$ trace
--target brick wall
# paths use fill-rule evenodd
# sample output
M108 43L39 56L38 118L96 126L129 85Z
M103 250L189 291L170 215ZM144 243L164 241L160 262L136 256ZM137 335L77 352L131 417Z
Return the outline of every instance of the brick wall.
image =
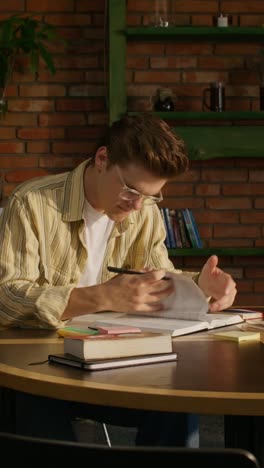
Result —
M104 0L12 0L0 3L0 20L12 14L24 12L28 15L35 14L37 18L42 18L57 27L59 32L68 42L67 49L61 43L57 43L51 48L57 72L53 76L43 66L36 80L31 73L17 70L7 92L8 110L5 119L0 120L0 154L1 196L2 204L17 184L27 179L45 174L64 171L74 167L78 163L89 153L93 152L108 120L106 101L106 86L104 82L105 54L105 4Z
M66 49L61 45L54 44L53 55L57 71L55 77L42 68L36 80L31 74L17 71L8 89L8 112L4 120L0 120L0 164L2 204L16 185L24 180L44 174L64 171L72 168L94 149L108 122L107 98L107 41L105 7L105 0L10 0L0 4L0 19L15 13L37 14L56 26L69 43ZM222 81L226 82L227 110L258 110L258 84L256 75L245 68L245 60L257 52L259 43L238 43L213 44L197 41L193 43L155 42L129 42L127 49L127 81L128 109L133 110L148 110L152 107L151 98L159 85L171 87L177 96L177 110L201 110L201 91L212 81ZM264 158L252 159L249 154L248 158L217 159L201 162L192 162L190 172L176 183L167 184L164 205L174 208L192 207L204 243L210 247L264 247ZM237 280L239 291L236 304L253 305L264 305L264 267L263 257L224 257L220 257L220 265L232 273ZM211 25L218 10L218 0L175 0L170 2L171 12L170 20L182 25ZM264 4L262 0L221 1L222 11L231 15L233 24L255 26L264 24ZM130 26L151 23L154 0L128 0L127 22ZM205 258L200 257L174 258L176 264L188 269L199 269Z

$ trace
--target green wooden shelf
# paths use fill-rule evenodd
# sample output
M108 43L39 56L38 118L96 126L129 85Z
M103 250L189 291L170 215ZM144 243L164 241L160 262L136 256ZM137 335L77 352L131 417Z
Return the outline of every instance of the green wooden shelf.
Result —
M251 247L253 248L200 248L202 249L194 248L188 248L168 249L169 255L170 257L179 256L185 256L183 257L192 256L209 256L214 254L220 256L264 256L264 248L257 248Z
M193 41L193 39L206 40L217 40L222 41L226 40L228 41L232 40L236 42L240 42L244 41L249 42L259 40L264 41L264 27L240 27L236 26L224 27L205 27L201 26L197 27L193 26L182 26L160 27L155 27L145 26L143 27L135 27L127 28L124 32L129 39L136 39L141 38L158 40L163 39L182 40L187 41L185 40Z
M205 121L222 121L255 120L264 120L264 111L246 111L248 112L240 111L235 111L213 112L198 111L194 112L193 111L187 112L176 111L170 112L154 112L153 110L152 114L156 115L165 120L189 120L196 121L194 120ZM137 115L139 112L128 112L128 115Z
M263 123L264 119L264 112L178 112L156 113L165 120L171 120L176 132L183 138L187 145L190 159L197 160L205 160L214 158L233 157L264 157ZM264 27L236 27L232 26L223 28L211 27L178 26L165 28L153 27L126 27L126 0L110 0L109 5L109 123L111 124L122 116L127 114L126 77L126 44L128 40L135 39L140 40L144 37L151 38L165 39L170 37L175 40L189 38L192 42L202 38L208 40L215 39L222 41L226 39L234 42L245 41L264 41ZM259 121L259 125L254 125L252 121ZM243 121L242 126L237 121Z
M231 126L179 126L175 127L175 133L182 137L187 146L189 157L192 160L206 160L216 158L228 158L232 157L247 158L264 158L264 146L263 137L264 133L263 126Z

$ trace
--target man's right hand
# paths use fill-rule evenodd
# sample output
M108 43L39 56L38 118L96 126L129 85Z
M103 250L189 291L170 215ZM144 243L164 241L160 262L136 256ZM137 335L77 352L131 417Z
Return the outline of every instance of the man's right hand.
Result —
M165 270L156 270L137 275L121 274L116 276L102 285L104 287L106 296L109 303L107 310L112 310L120 312L140 313L141 312L153 312L162 310L163 306L162 301L174 291L173 281L165 281L162 279L165 275Z
M154 270L139 275L119 274L102 284L88 287L76 288L72 290L68 304L61 318L63 320L82 315L105 311L110 311L139 314L143 312L146 313L152 313L163 309L162 301L175 291L172 280L166 281L162 279L165 275L165 270Z

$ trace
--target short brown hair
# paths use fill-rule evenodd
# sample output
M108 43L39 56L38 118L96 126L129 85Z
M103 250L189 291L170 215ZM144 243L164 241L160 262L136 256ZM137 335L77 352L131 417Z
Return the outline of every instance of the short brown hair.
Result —
M108 156L110 164L117 164L124 167L131 163L135 163L140 165L145 169L160 177L170 179L178 175L187 171L189 164L186 148L184 142L180 137L176 135L166 122L150 114L143 114L134 116L126 116L115 122L110 127L106 136L105 143L108 152Z

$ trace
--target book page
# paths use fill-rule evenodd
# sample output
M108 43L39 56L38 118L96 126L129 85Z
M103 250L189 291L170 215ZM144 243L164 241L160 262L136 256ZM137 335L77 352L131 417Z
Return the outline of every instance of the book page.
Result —
M77 317L71 321L75 326L86 324L92 326L97 324L104 325L114 324L115 325L122 325L136 326L144 330L156 332L170 333L173 336L178 336L191 333L198 331L207 329L208 327L207 322L178 319L173 319L151 316L148 317L139 315L105 312L104 313L90 314L84 315L86 316Z
M244 322L243 316L242 318L241 315L231 315L229 316L220 312L219 314L207 314L208 329L212 329L214 328L226 326L239 323Z
M153 314L143 312L138 315L148 317L152 316L156 318L159 317L163 319L178 319L200 321L207 321L208 304L208 300L202 291L190 277L169 272L165 275L170 277L174 284L174 292L164 300L162 301L164 308L163 310L154 312ZM76 319L70 321L75 324L80 320L81 321L86 320L81 317L76 317ZM120 315L120 313L110 312L114 314ZM125 315L121 313L121 317ZM99 316L102 317L102 312ZM98 314L92 314L95 315L98 317ZM114 315L112 315L113 319Z
M199 321L205 321L208 310L208 300L202 291L191 278L181 274L170 273L165 274L170 277L174 284L174 292L162 302L164 306L164 310L155 312L155 317L170 318Z

